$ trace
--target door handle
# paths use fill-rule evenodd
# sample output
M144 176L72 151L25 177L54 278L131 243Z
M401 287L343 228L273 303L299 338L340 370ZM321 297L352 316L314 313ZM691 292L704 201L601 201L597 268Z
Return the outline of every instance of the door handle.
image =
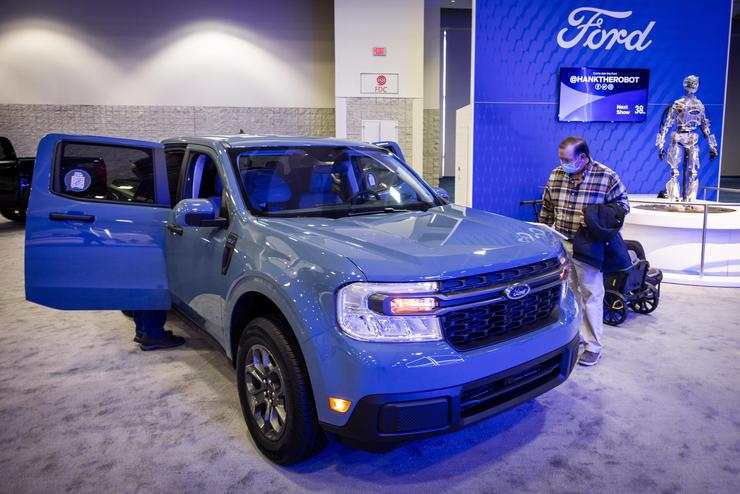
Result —
M167 223L166 226L167 230L174 235L178 235L179 236L183 235L183 228L178 225L171 223Z
M53 212L49 214L49 219L55 221L76 221L81 222L90 223L95 221L95 215L79 214L73 214Z
M222 258L221 274L226 275L234 252L238 237L235 233L232 232L228 234L223 253Z

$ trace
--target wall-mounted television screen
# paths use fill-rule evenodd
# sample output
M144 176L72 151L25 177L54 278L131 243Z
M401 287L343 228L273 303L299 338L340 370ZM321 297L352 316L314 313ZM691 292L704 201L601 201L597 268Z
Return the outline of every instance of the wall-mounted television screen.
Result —
M572 121L583 122L643 122L647 115L649 69L619 68L561 67L559 75L559 121L568 122Z

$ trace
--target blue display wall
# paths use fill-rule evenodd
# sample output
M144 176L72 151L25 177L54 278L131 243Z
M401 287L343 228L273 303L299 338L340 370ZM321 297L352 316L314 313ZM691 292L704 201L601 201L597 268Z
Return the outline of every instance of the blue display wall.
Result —
M557 163L557 145L566 135L581 135L588 141L594 158L610 166L620 174L630 193L658 193L668 179L668 165L659 160L654 144L664 109L682 94L682 80L688 73L700 76L699 98L706 104L721 149L722 121L732 0L585 1L565 0L477 0L475 8L474 83L473 207L522 218L531 218L531 209L519 205L520 200L539 198L550 171ZM641 123L587 123L558 121L558 68L580 66L650 69L650 78L647 118ZM717 186L719 159L709 163L707 145L702 140L700 184Z

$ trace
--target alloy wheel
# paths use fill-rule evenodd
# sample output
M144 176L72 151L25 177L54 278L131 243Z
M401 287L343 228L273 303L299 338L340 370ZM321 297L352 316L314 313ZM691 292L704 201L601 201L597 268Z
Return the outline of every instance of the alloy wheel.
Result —
M255 343L249 350L246 357L245 371L247 396L250 411L255 422L263 434L269 439L274 441L280 438L284 430L287 416L284 383L282 372L273 354L264 346Z

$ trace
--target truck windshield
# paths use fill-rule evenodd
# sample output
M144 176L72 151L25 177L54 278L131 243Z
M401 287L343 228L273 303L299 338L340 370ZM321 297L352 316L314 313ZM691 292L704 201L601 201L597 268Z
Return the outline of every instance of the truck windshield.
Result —
M287 147L235 148L230 150L230 156L241 180L246 201L254 213L263 216L317 216L336 217L348 215L393 212L401 210L425 210L436 205L434 194L392 153L372 148L333 146L292 146Z

